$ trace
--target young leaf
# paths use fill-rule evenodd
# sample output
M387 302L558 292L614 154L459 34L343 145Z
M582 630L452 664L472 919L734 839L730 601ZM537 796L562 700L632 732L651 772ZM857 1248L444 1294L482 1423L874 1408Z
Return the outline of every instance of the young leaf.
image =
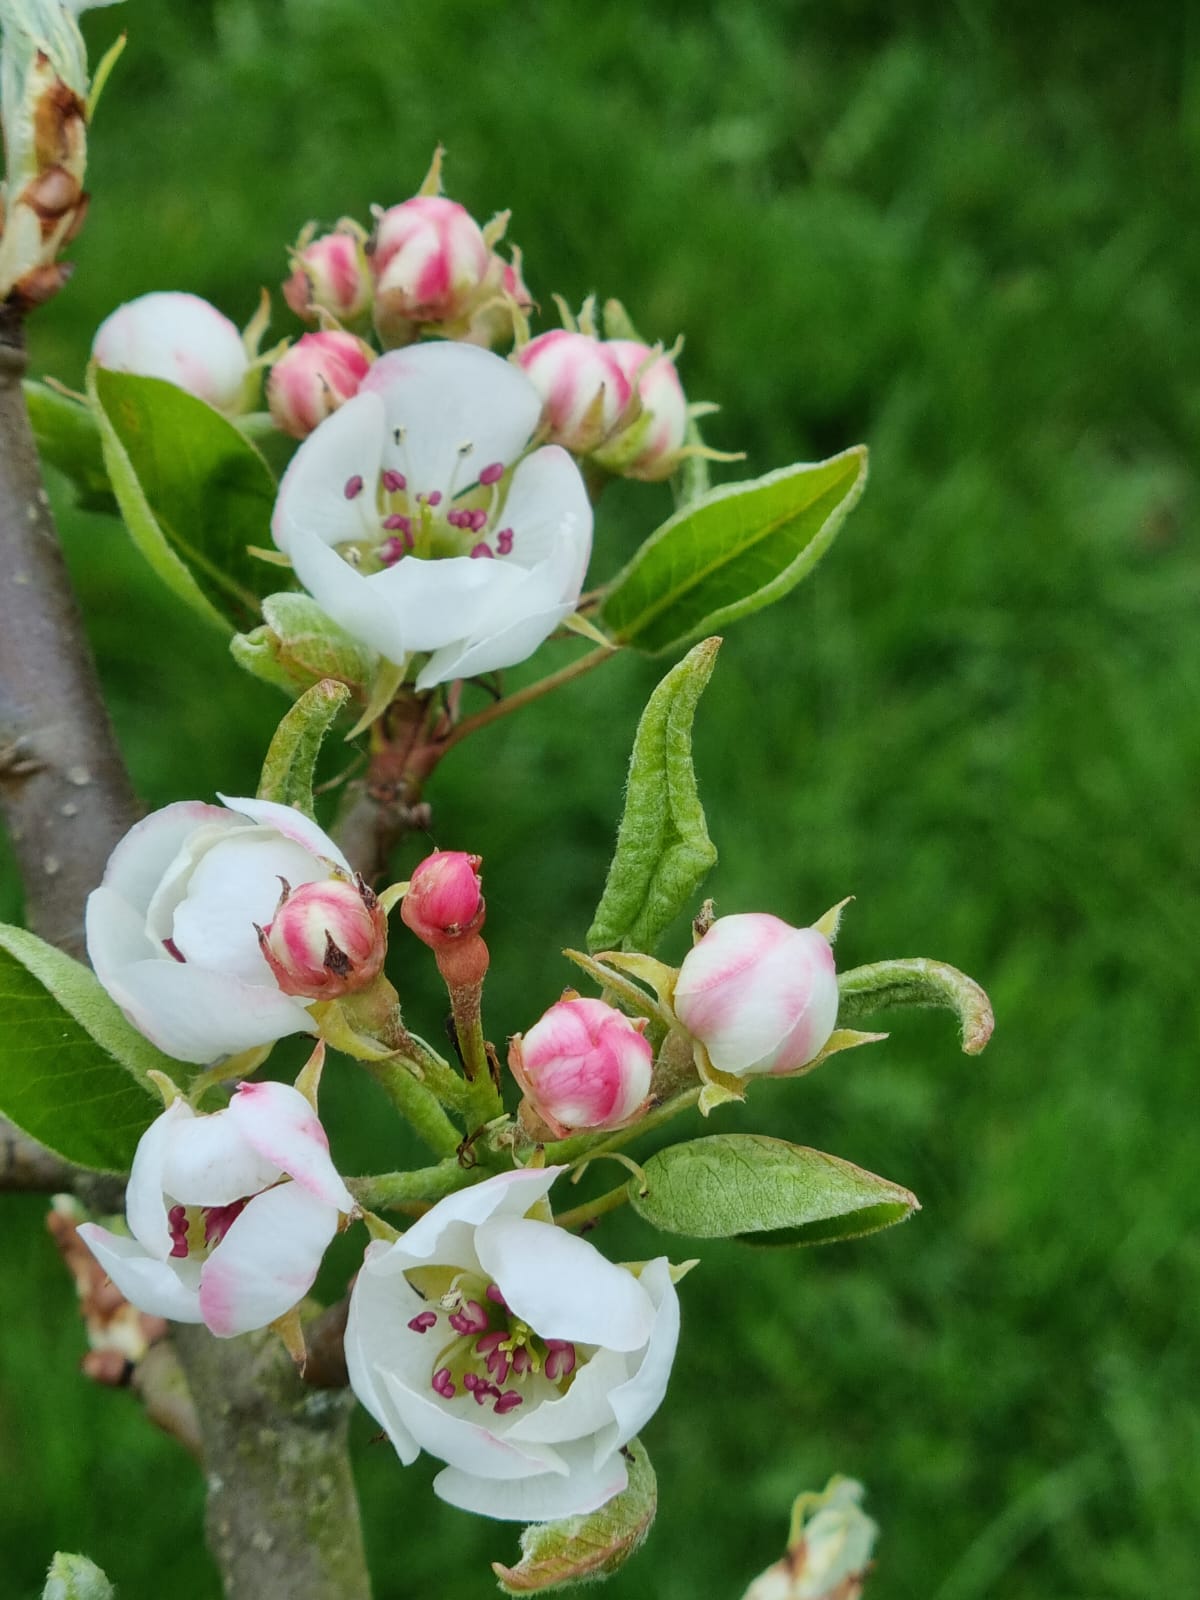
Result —
M712 637L698 645L664 677L651 696L637 728L630 764L625 807L603 894L587 937L588 950L634 948L649 953L675 916L688 904L716 859L716 850L709 837L692 764L691 732L696 706L712 671L721 640Z
M338 713L351 697L347 685L331 680L324 680L305 692L281 721L271 741L263 763L257 798L295 807L309 817L313 817L313 780L316 763L322 742Z
M74 486L78 504L85 509L115 513L116 507L108 477L95 416L87 406L42 383L26 379L22 387L40 457L66 476Z
M684 506L654 533L614 579L599 620L616 641L650 653L665 652L763 607L784 595L812 570L832 543L841 524L862 493L867 474L867 451L861 445L821 463L789 466L752 481L718 487Z
M353 640L304 593L283 592L267 596L261 604L265 624L246 634L236 635L229 646L236 660L253 673L292 691L307 688L323 679L332 678L346 684L361 700L366 698L366 687L375 680L380 662L377 654Z
M163 380L91 367L87 389L98 425L108 475L123 517L138 548L169 587L209 621L224 629L256 619L261 596L279 581L271 566L248 555L247 546L270 544L270 522L277 485L264 459L232 423L204 402Z
M988 995L978 983L949 964L923 958L879 962L848 970L838 975L839 1001L838 1024L903 1006L932 1007L954 1011L959 1019L963 1051L971 1056L983 1051L994 1029L994 1017Z
M521 1540L522 1559L514 1568L492 1563L502 1592L508 1596L550 1592L612 1575L640 1546L652 1525L657 1509L657 1486L654 1472L640 1439L634 1438L626 1448L628 1487L595 1512L551 1523L535 1524L524 1529Z
M0 924L0 997L7 1023L0 1033L0 1111L22 1130L73 1163L103 1171L120 1172L129 1168L138 1139L161 1109L148 1075L152 1071L178 1071L176 1065L132 1028L89 969L24 930Z
M815 1244L864 1235L904 1220L920 1206L912 1192L833 1156L763 1135L716 1135L670 1146L651 1157L644 1167L644 1180L630 1180L630 1200L641 1216L664 1231L695 1237L733 1237L752 1244Z

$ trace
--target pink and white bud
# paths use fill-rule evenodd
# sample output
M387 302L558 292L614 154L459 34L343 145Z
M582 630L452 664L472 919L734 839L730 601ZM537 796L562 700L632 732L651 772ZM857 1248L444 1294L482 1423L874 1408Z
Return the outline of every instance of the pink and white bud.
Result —
M469 314L465 330L455 333L463 342L489 349L513 341L517 325L522 323L533 308L533 300L522 276L519 251L514 251L514 261L507 261L497 253L493 253L486 280L480 291L477 305Z
M413 342L422 326L452 323L468 314L490 272L493 254L478 225L463 206L438 194L417 195L380 215L368 252L375 283L374 317L376 329L386 345L397 346Z
M675 987L674 1010L684 1028L706 1048L712 1066L736 1077L794 1072L814 1059L828 1042L836 1023L839 1000L833 953L826 937L814 928L795 928L770 914L750 913L719 918L683 960Z
M569 998L552 1005L526 1035L516 1035L510 1042L509 1065L536 1112L558 1138L575 1129L611 1130L624 1126L638 1115L649 1095L654 1054L643 1034L646 1022L633 1020L599 999Z
M102 368L167 380L230 415L250 408L251 361L240 332L231 321L200 297L184 292L151 292L121 306L100 325L93 342L92 357Z
M576 454L590 454L611 434L631 401L633 385L613 354L613 346L584 333L558 328L533 339L519 353L516 359L543 399L543 425L549 428L549 439Z
M373 297L373 279L365 249L365 236L357 225L345 224L332 232L302 244L292 252L293 271L282 287L284 299L298 317L314 323L322 310L344 323L355 322L370 310Z
M425 943L435 950L478 933L484 922L486 910L479 872L481 857L460 852L435 852L417 865L400 906L402 921Z
M382 969L387 947L386 916L375 895L360 878L353 882L337 878L301 885L295 892L285 885L274 919L267 927L258 930L259 945L282 993L324 1000L359 990L374 980Z
M602 347L620 370L640 402L640 415L606 441L597 454L597 461L616 473L648 482L667 478L676 470L687 433L688 420L687 401L672 357L634 340L610 340Z
M305 438L330 414L356 394L376 355L367 343L346 332L327 331L305 334L272 367L267 384L267 399L271 416L281 430L297 438Z

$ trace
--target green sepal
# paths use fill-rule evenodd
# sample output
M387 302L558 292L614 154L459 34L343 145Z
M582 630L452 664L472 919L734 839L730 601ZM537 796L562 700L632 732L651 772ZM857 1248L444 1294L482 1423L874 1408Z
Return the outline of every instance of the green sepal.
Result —
M665 653L763 607L786 594L809 573L832 544L840 526L861 495L867 476L867 448L858 446L824 462L787 467L747 482L720 486L687 503L650 536L610 586L598 621L619 642L653 654Z
M860 1018L900 1007L938 1008L953 1011L959 1019L962 1050L969 1055L979 1054L987 1045L994 1027L994 1014L985 989L961 971L945 963L924 957L879 962L848 970L838 975L839 1002L838 1025Z
M137 547L169 588L207 620L226 631L257 618L261 598L277 580L272 568L249 555L248 546L268 544L277 483L263 458L232 422L201 400L165 380L100 369L93 363L87 374L88 396L98 427L108 476L123 518Z
M310 818L314 817L313 782L316 763L323 740L337 716L350 698L350 692L344 683L324 680L305 692L280 722L266 753L257 791L258 798L292 806Z
M40 457L67 478L73 486L77 504L85 510L116 515L117 507L106 469L100 435L95 416L86 404L48 385L26 379L22 386L32 429Z
M355 640L323 612L308 595L296 592L281 592L267 596L262 603L263 625L231 639L230 648L235 659L251 673L294 694L325 679L333 679L345 684L363 702L379 671L379 656Z
M668 672L652 694L639 723L630 762L625 807L605 887L586 941L590 951L620 947L650 952L675 916L689 904L718 855L708 834L693 767L691 736L697 702L711 674L721 641L713 637L697 645Z
M0 924L0 996L6 1023L0 1034L0 1112L21 1130L72 1163L108 1173L128 1171L138 1140L161 1110L151 1073L177 1071L179 1065L161 1053L129 1024L89 969L25 930Z
M663 1231L699 1238L733 1238L756 1245L811 1245L860 1236L906 1220L920 1205L911 1191L831 1155L763 1135L726 1134L705 1137L666 1147L645 1162L642 1181L631 1180L628 1197L636 1212Z
M624 1448L629 1480L623 1491L594 1512L549 1523L528 1526L521 1536L521 1560L514 1568L492 1563L502 1593L513 1596L551 1592L613 1575L635 1552L648 1534L657 1510L657 1482L650 1460L638 1437Z

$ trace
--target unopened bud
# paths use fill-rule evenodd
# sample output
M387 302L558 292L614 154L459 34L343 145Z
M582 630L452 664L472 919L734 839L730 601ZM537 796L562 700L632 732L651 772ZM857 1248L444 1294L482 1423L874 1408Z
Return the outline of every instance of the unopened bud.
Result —
M536 1113L558 1138L575 1129L612 1130L630 1122L645 1104L650 1087L654 1052L642 1033L646 1022L636 1022L599 999L569 998L552 1005L525 1035L516 1035L510 1042L509 1065Z
M518 362L543 398L543 423L549 428L549 440L577 454L589 454L609 437L629 405L633 391L632 384L613 354L613 346L587 334L558 328L533 339L518 353Z
M402 921L425 943L436 950L477 934L483 924L486 910L479 872L481 857L460 852L436 852L423 860L413 872L409 888L400 904Z
M877 1532L876 1524L861 1510L862 1486L854 1480L834 1477L823 1493L802 1494L794 1504L792 1529L787 1554L752 1583L742 1600L860 1600Z
M283 285L284 300L302 320L315 322L323 310L345 324L356 322L370 310L373 296L373 280L365 249L366 234L356 223L345 220L331 233L315 238L303 236L292 253L293 272Z
M168 380L228 415L245 410L252 362L237 326L205 300L186 292L151 292L122 305L103 322L95 335L91 355L102 368Z
M687 433L688 419L687 403L672 357L632 339L608 340L603 347L636 393L639 404L637 416L613 434L595 454L599 463L616 473L648 482L668 478L678 467Z
M420 194L381 213L368 253L375 282L374 321L381 338L389 347L412 343L423 326L452 324L468 315L488 279L493 255L480 228L463 206L438 194Z
M334 998L363 988L379 976L386 953L386 917L376 897L360 878L354 884L341 877L302 885L293 891L285 885L273 922L258 930L260 948L284 994L320 999Z
M737 1077L793 1072L817 1056L828 1041L836 1023L839 1001L833 954L827 939L816 928L795 928L769 914L753 913L719 917L683 960L674 991L674 1009L684 1028L705 1047L714 1068Z
M266 387L269 410L278 428L294 437L303 439L345 401L355 395L375 356L370 346L352 335L338 330L304 334L272 367Z

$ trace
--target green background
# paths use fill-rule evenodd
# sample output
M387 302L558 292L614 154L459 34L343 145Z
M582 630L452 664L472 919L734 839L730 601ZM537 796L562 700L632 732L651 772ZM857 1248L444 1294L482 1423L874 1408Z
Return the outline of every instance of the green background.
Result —
M69 290L33 320L34 369L78 383L93 327L119 302L156 287L197 290L244 323L301 225L408 196L443 138L449 191L482 216L509 205L535 295L619 294L650 337L688 336L681 369L691 397L719 400L711 441L748 452L747 474L869 442L874 463L866 497L814 578L776 609L732 628L698 718L697 767L720 862L708 884L721 910L766 909L802 923L854 892L838 949L842 965L894 955L938 955L979 976L996 1001L997 1038L980 1060L960 1057L948 1018L901 1017L888 1044L841 1057L802 1083L761 1087L719 1126L776 1133L832 1151L915 1189L925 1210L903 1229L821 1251L768 1255L714 1246L683 1288L684 1335L668 1401L644 1435L659 1473L661 1512L648 1546L607 1591L617 1600L733 1600L781 1548L792 1496L840 1470L862 1478L883 1531L869 1600L1137 1600L1191 1592L1200 1563L1195 949L1200 577L1195 537L1200 133L1197 8L1189 3L703 4L381 4L376 0L143 1L83 19L92 42L131 30L93 131L90 216ZM131 1600L215 1600L216 1578L201 1548L200 1476L124 1395L95 1389L77 1374L83 1338L35 1200L6 1200L0 1247L0 1592L25 1600L55 1547L87 1550ZM486 1023L496 1039L531 1023L572 974L556 950L581 940L603 881L636 714L664 664L625 658L456 751L434 781L435 841L485 855L494 971ZM118 730L147 804L249 789L282 699L236 671L219 640L156 585L115 522L71 513L61 482L55 499ZM355 1453L380 1600L494 1593L487 1561L515 1553L515 1531L450 1511L430 1496L431 1462L404 1471L361 1418ZM348 1064L326 1078L334 1151L349 1170L406 1158ZM594 572L603 577L668 511L666 491L618 485L602 501ZM436 1030L440 1002L422 950L396 932L396 974L418 1031ZM598 1237L616 1257L654 1254L657 1236L622 1213Z

